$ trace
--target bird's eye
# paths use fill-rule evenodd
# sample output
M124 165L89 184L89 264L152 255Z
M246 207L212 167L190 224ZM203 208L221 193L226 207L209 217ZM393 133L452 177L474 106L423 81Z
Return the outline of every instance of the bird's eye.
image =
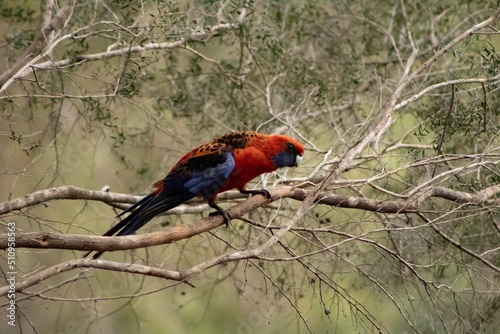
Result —
M291 143L287 143L287 148L289 151L293 151L295 150L295 146Z

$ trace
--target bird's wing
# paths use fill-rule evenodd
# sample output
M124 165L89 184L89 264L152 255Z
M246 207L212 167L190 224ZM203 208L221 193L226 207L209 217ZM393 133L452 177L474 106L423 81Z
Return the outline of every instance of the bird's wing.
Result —
M172 178L180 181L182 188L196 195L209 199L214 198L226 182L235 165L235 161L232 154L233 148L223 143L213 142L201 146L189 153L174 167L165 180L164 189L170 188L169 179ZM176 184L176 187L180 185Z
M165 179L156 183L158 188L152 193L153 197L126 218L127 222L121 226L126 226L116 235L128 235L133 233L154 217L183 203L196 196L201 196L207 199L213 199L226 182L229 175L233 169L235 164L234 159L231 153L232 149L226 145L210 143L199 147L185 155L168 174Z

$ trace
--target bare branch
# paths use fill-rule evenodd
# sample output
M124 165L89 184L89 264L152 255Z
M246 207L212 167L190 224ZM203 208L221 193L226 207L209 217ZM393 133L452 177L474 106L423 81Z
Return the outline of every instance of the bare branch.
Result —
M171 243L211 230L223 224L222 217L208 217L192 224L172 227L164 230L146 234L120 237L109 237L62 234L43 232L16 232L16 247L83 250L112 251L140 248ZM432 197L436 197L463 204L479 205L491 200L491 198L500 193L500 186L495 185L473 194L440 187L436 187L421 192L404 200L375 200L359 197L341 195L324 192L315 193L316 203L338 207L357 209L382 213L389 213L400 214L417 212L424 201ZM233 217L238 218L249 212L280 198L285 197L301 201L311 196L312 191L286 186L270 190L273 199L266 199L261 196L254 196L228 210ZM101 200L105 202L113 202L121 200L129 200L132 196L102 192L95 192L68 186L41 191L47 193L58 193L59 199L66 198L77 199L76 194L83 195L82 199ZM8 241L7 234L0 234L0 249L7 249ZM38 196L37 205L43 200ZM64 194L68 197L60 197ZM493 203L499 203L498 199Z
M19 210L37 205L54 200L63 199L95 200L110 204L115 202L132 204L138 201L141 197L137 196L113 193L102 191L94 191L70 185L41 190L13 200L0 203L0 215L16 210Z
M51 248L82 250L88 250L107 251L131 249L170 243L197 235L217 227L223 224L223 217L217 217L208 217L198 222L192 224L181 226L176 226L165 230L147 234L118 237L87 236L81 235L63 235L55 233L34 232L26 233L16 232L16 247ZM228 210L231 216L235 218L241 217L243 214L272 201L261 196L254 196ZM3 245L3 237L7 243L7 235L0 235L0 245Z
M24 66L20 65L17 72L10 70L0 76L0 84L4 83L0 89L0 93L6 90L10 82L14 80L26 77L35 71L57 69L75 65L85 62L96 61L137 53L141 54L148 51L157 50L167 50L183 46L187 42L191 40L198 39L207 38L218 32L237 28L240 24L227 23L214 26L208 27L202 31L196 31L186 36L180 38L174 42L152 43L147 43L143 45L130 46L115 50L110 50L98 53L84 55L80 55L70 58L56 61L51 60L35 64L30 64L30 66ZM59 43L65 40L73 38L72 34L61 36L51 47L53 49ZM4 77L5 82L1 81Z
M490 82L494 82L500 80L500 74L499 74L492 77L478 78L462 79L450 80L436 84L431 85L421 90L416 94L404 100L396 105L395 108L396 110L400 109L409 104L413 102L433 90L443 87L453 85L473 83L480 83L482 84Z
M45 24L35 37L33 41L23 54L19 57L17 59L16 63L9 67L5 72L0 75L0 92L3 92L8 87L9 83L19 77L15 73L17 72L33 59L41 53L50 34L64 25L70 17L76 4L76 0L71 0L66 7L61 10L47 23L47 15L45 18L44 23ZM48 15L52 9L50 5L53 2L49 1L46 8L46 14Z
M27 288L37 284L51 277L64 272L78 268L94 268L113 271L124 272L149 276L184 282L192 287L197 287L186 280L188 277L177 271L136 264L122 263L103 260L79 259L74 259L53 266L38 272L32 275L27 279L15 284L15 291L22 291ZM4 296L9 292L10 286L5 286L0 288L0 296Z
M483 263L487 266L492 269L500 275L500 268L496 266L492 263L479 254L477 254L463 245L447 235L443 232L435 225L433 221L424 216L422 213L418 212L417 215L423 220L437 233L444 239L460 250L464 252Z

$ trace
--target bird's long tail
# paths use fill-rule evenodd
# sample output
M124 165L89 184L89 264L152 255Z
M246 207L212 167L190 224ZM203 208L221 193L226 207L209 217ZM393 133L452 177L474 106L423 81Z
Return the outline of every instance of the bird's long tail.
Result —
M136 231L152 218L152 217L146 220L140 219L140 214L142 210L146 208L154 198L155 194L151 193L143 198L139 201L116 216L117 218L129 212L132 212L117 224L104 233L103 236L112 236L116 233L117 236L129 235L134 233ZM99 258L105 251L99 251L94 254L92 258L95 259ZM87 252L83 257L87 257L91 252Z
M121 221L106 232L103 236L113 236L111 235L121 236L130 235L134 233L154 217L179 205L194 197L195 194L181 188L177 189L171 189L167 193L166 191L154 192L148 195L132 206L118 215L117 218L128 212L132 212ZM93 259L99 258L105 251L98 251L93 255ZM84 257L86 257L92 252L87 252Z

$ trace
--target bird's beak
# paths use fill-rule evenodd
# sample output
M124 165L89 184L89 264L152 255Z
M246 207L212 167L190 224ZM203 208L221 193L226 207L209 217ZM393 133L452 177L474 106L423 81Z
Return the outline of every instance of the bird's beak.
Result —
M301 163L303 159L303 156L301 155L296 155L296 166L299 166Z

